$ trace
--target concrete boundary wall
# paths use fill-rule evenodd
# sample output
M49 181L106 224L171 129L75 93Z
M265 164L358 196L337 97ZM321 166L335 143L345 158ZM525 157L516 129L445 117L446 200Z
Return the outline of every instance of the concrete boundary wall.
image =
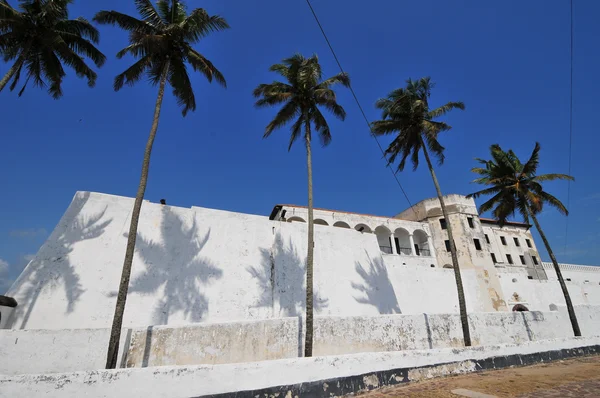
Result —
M348 380L353 383L353 392L363 389L372 389L385 385L385 379L396 383L423 379L445 375L553 360L579 355L596 354L600 352L600 338L569 338L517 344L435 350L426 350L374 353L324 357L300 358L237 364L107 370L56 374L5 376L0 376L0 397L16 398L38 396L68 398L78 398L82 396L104 396L113 398L162 397L176 398L226 395L243 397L250 396L250 391L283 391L285 396L289 390L291 396L330 396L334 384L347 385ZM314 395L301 391L297 393L300 384L309 387Z
M187 366L205 364L221 364L297 358L302 356L304 331L301 317L279 319L211 324L182 325L177 327L163 326L123 330L120 367L137 368L159 366ZM314 356L324 356L376 352L459 348L463 346L460 321L458 314L423 314L419 315L393 315L362 317L315 317ZM99 369L104 366L109 329L74 329L61 331L53 330L0 331L0 357L15 359L0 363L0 374L52 373ZM473 345L517 344L573 336L566 311L548 312L477 313L469 315ZM600 335L600 307L577 307L577 314L584 336Z
M104 368L110 334L110 329L73 329L71 330L0 330L0 374L39 373L53 373L94 370ZM119 362L124 365L123 354L125 347L129 346L130 330L123 329L120 339Z
M497 370L510 367L531 365L576 357L595 355L600 354L600 345L565 349L526 354L517 354L493 357L476 360L469 360L416 367L399 368L376 372L291 385L271 387L258 390L240 391L200 396L194 398L210 397L215 398L253 398L261 396L267 396L320 397L343 396L375 390L379 388L440 377L487 370Z

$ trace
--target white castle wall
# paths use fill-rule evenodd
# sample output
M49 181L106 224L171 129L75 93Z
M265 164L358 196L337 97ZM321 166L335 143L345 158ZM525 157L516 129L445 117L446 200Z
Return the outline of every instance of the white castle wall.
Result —
M145 202L142 209L132 275L123 327L145 327L151 325L183 325L201 322L224 322L278 318L302 315L304 305L306 224L271 221L266 217L193 207L188 209ZM50 237L8 292L19 304L10 323L14 329L52 329L107 328L111 323L121 271L133 199L80 191ZM348 229L316 225L315 230L315 313L324 316L366 316L382 314L458 313L457 297L453 271L439 267L434 257L386 255L380 252L375 235ZM548 310L550 303L560 304L564 301L557 282L528 281L517 291L535 305L532 309ZM468 312L483 312L488 292L486 281L471 268L462 271ZM600 305L598 274L590 271L588 279L592 281L575 304ZM500 278L504 297L511 297L515 289L509 276Z
M543 263L544 268L549 280L529 280L527 269L519 267L508 267L499 269L499 277L509 308L519 303L524 304L529 309L535 311L547 311L553 306L562 307L566 306L563 294L551 263ZM565 280L573 305L597 305L600 301L600 267L593 267L569 265L561 265L561 271Z
M271 221L266 217L199 208L186 209L144 202L123 327L261 319L300 315L304 306L306 224ZM8 292L19 303L10 325L17 329L37 329L104 328L110 326L121 272L133 199L93 193L79 192L47 241ZM458 311L453 273L442 269L429 267L429 263L436 265L434 258L382 256L374 235L341 228L316 226L315 270L316 314L341 316ZM467 291L470 309L478 310L476 289Z
M203 364L220 364L250 362L300 357L303 353L303 324L297 316L267 320L220 323L207 323L182 326L160 326L122 330L119 367L185 366ZM387 351L428 350L463 347L462 333L458 314L421 314L417 315L387 315L344 317L319 316L315 318L314 356L325 356ZM101 369L104 365L109 328L99 329L44 330L0 330L0 357L11 359L0 363L0 374L11 375L30 373L52 373ZM547 312L505 312L468 314L473 344L477 346L489 346L499 344L519 344L550 339L573 337L573 333L566 310ZM600 306L581 306L576 308L583 336L587 338L600 335Z

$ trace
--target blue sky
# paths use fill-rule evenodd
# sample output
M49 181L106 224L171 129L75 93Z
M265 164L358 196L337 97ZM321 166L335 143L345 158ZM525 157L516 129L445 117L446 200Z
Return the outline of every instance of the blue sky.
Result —
M379 116L372 103L411 77L431 76L437 84L431 99L433 106L451 100L464 100L467 110L455 112L446 119L454 128L439 139L446 148L446 163L437 171L444 192L467 194L478 188L470 183L474 157L487 157L489 144L498 143L526 158L537 140L542 143L541 172L568 172L569 87L569 5L567 0L492 1L404 1L312 0L370 121ZM255 110L251 93L257 84L274 80L267 67L296 52L319 54L326 76L339 72L304 0L218 1L188 1L189 8L203 6L209 13L223 15L233 28L207 38L196 47L224 73L229 88L208 84L200 74L192 77L199 109L183 118L170 92L166 97L153 155L146 198L154 202L165 197L170 204L188 207L192 205L266 215L276 203L306 204L306 169L304 148L298 144L287 153L288 130L277 131L268 141L260 138L275 110ZM117 60L113 55L126 44L126 34L114 27L101 27L101 48L109 60L100 70L96 89L91 89L70 71L64 83L64 98L57 102L33 86L19 99L15 93L0 93L3 118L0 151L0 182L5 193L0 213L0 279L14 279L48 236L79 189L134 197L157 90L144 82L115 94L111 80L131 63L131 59ZM600 29L594 18L600 13L600 1L578 0L575 5L573 176L568 245L565 253L565 218L550 210L540 220L561 261L585 264L600 264L600 189L598 182L600 136L596 133L597 93L600 89L600 53L597 46ZM347 89L339 89L339 101L349 113L345 123L329 118L334 141L328 148L314 148L314 204L319 207L392 216L408 207ZM436 194L425 166L416 171L408 170L398 175L413 203ZM100 2L79 0L71 7L71 15L92 18ZM135 14L133 1L102 0L102 8ZM563 182L548 184L548 190L566 201L567 185ZM0 73L4 75L10 65L0 64ZM536 237L543 258L548 258Z

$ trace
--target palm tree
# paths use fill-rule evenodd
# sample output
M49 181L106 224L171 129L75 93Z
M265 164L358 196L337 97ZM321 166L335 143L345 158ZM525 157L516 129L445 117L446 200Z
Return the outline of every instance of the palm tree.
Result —
M347 74L341 73L322 81L321 67L316 54L309 58L297 54L270 67L270 71L276 72L285 78L286 82L275 81L269 84L260 84L254 91L254 96L258 99L256 103L257 107L273 106L283 104L276 116L266 127L263 138L269 137L274 130L282 127L295 119L292 125L288 151L300 136L304 127L304 139L307 155L308 181L308 247L306 273L306 314L305 357L312 357L313 335L313 264L314 242L313 205L311 134L311 125L313 125L323 146L328 145L332 139L329 126L319 107L324 107L340 120L345 120L346 113L342 106L337 103L336 95L332 87L339 82L349 88L350 80Z
M128 54L139 60L115 78L114 87L116 92L126 84L132 86L146 74L154 86L158 85L158 92L151 129L145 150L140 181L132 214L122 274L117 299L107 357L107 368L115 368L120 334L128 289L134 252L139 218L147 182L151 153L158 126L165 87L168 82L173 89L173 93L182 109L183 116L196 109L196 103L186 64L191 65L192 69L203 74L211 83L213 79L224 86L226 85L224 77L211 62L197 51L192 46L210 33L230 28L227 22L221 16L209 16L203 8L195 9L188 15L181 0L158 0L155 7L150 0L134 0L141 19L114 11L101 11L93 18L98 23L116 25L129 32L129 45L117 54L118 59Z
M63 64L73 68L78 76L86 78L90 87L95 85L97 75L86 63L82 57L87 57L98 67L103 66L106 57L93 45L99 43L99 33L88 21L81 17L73 20L68 19L68 7L74 0L20 0L19 11L11 7L6 0L0 0L0 50L5 62L16 60L0 81L0 92L12 80L10 91L14 90L19 81L24 68L28 76L18 96L22 95L31 78L35 86L46 88L51 96L56 99L60 98L63 94L61 86L66 73Z
M375 135L397 134L385 152L389 157L388 161L391 165L400 156L398 171L403 171L409 155L415 171L418 167L420 151L423 153L433 180L444 218L446 222L452 260L457 288L460 314L465 346L470 346L471 342L463 287L456 247L453 237L453 228L449 218L439 183L434 170L429 153L430 150L437 158L440 165L444 162L444 148L438 141L438 133L450 130L451 126L443 122L434 120L454 109L464 110L465 106L462 102L450 102L438 108L430 109L428 101L434 84L428 76L417 80L408 79L405 88L400 88L390 92L386 98L379 99L376 103L376 107L382 110L382 120L372 122L372 130Z
M581 336L581 333L571 299L555 256L545 235L538 221L537 216L542 210L545 204L552 206L564 215L568 215L568 210L556 197L544 191L541 183L556 180L575 180L572 176L561 174L552 174L536 175L539 164L540 143L536 143L530 159L523 165L512 150L506 152L497 144L490 146L492 160L476 159L485 167L476 167L471 170L481 176L472 182L489 186L490 187L467 196L477 198L483 195L495 195L480 206L479 212L484 213L491 210L494 217L503 225L509 215L514 215L517 211L527 224L531 218L542 239L553 264L556 273L564 296L573 330L575 336Z

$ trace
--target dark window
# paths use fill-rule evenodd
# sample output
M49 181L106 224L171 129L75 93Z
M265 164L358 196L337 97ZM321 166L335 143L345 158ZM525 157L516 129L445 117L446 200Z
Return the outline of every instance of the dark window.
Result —
M522 255L518 256L520 257L520 260L522 265L526 265L525 257Z
M512 256L509 254L505 255L507 256L507 261L508 259L509 264L514 264L513 261Z
M414 244L415 254L418 256L422 255L420 253L420 249L418 245L419 244Z
M481 245L479 239L473 239L476 250L480 251L481 249L482 251Z
M394 239L395 243L396 251L397 254L401 254L401 252L399 240L396 236Z
M468 222L470 228L474 228L473 218L471 217L469 217L467 218Z
M451 249L450 248L450 242L449 240L445 240L445 245L447 253L448 251L449 253Z
M526 239L526 243L529 248L532 248L531 241L528 239Z
M439 220L440 222L441 229L447 229L447 227L446 220L443 218Z
M491 257L493 261L494 265L495 263L496 265L497 261L496 257L494 253L491 253Z
M536 257L534 256L532 256L532 258L534 265L538 265L538 261Z
M571 278L566 278L566 281L571 281Z
M490 244L489 236L486 234L485 235L485 239L487 244Z
M518 239L519 238L514 237L516 238L513 238L514 242L517 247L520 247L520 243Z
M507 245L505 237L500 237L501 241L503 245Z
M532 280L533 278L533 276L528 276L528 279Z

